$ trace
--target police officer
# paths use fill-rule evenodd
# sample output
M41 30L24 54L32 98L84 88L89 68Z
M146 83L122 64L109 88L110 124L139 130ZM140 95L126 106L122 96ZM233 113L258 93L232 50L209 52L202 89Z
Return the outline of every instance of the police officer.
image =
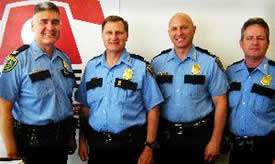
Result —
M272 156L275 164L275 92L275 83L274 79L275 75L275 62L265 57L270 42L269 39L269 28L267 23L262 18L256 17L247 20L243 25L241 31L241 38L239 43L244 53L244 59L234 63L226 69L226 73L230 82L229 99L229 128L232 135L233 146L230 155L230 163L259 163L272 164Z
M89 158L88 164L95 163L102 164L100 163L144 164L148 164L152 162L153 150L155 143L158 125L159 109L159 105L163 100L160 90L152 75L151 66L144 61L143 57L129 53L125 47L128 36L128 23L122 18L118 16L109 16L104 21L102 28L102 37L106 51L102 54L90 60L87 65L79 88L75 97L83 106L81 110L84 115L88 116L88 123L82 123L82 127L80 133L80 145L79 150L80 158L85 161ZM86 128L87 134L82 133L85 125L89 125ZM89 155L86 143L87 138L90 150Z
M159 130L160 146L160 151L158 157L160 157L160 163L172 163L178 161L200 164L206 162L213 162L218 156L220 152L220 145L226 118L227 112L227 107L226 93L228 85L225 75L218 61L217 57L210 55L208 51L194 46L192 43L196 28L191 19L186 13L176 13L171 19L169 23L168 32L174 48L163 51L160 55L156 56L152 61L153 68L156 74L159 85L165 99L165 101L161 106L161 118Z
M56 5L50 2L44 2L35 5L33 19L31 27L35 37L33 42L29 45L25 45L15 51L7 57L0 81L0 126L2 136L8 157L23 157L27 163L33 164L42 163L56 163L63 164L67 163L67 159L68 151L74 152L75 144L74 132L72 126L72 118L73 112L71 99L73 89L75 82L70 61L68 57L61 51L54 46L55 42L59 39L61 26L59 10Z

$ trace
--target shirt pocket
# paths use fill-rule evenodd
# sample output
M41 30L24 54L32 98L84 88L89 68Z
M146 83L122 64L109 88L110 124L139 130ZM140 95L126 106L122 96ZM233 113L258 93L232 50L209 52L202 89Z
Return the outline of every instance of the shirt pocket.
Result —
M263 86L256 84L254 84L251 90L252 94L253 94L253 98L251 104L254 104L254 107L250 107L254 110L255 113L266 113L271 111L272 109L272 102L274 106L274 99L275 91L274 89Z
M88 104L92 105L93 106L101 99L102 99L104 93L103 90L103 79L101 78L92 78L90 81L86 82L87 94L87 100Z
M274 95L272 100L272 98L268 98L268 97L256 94L255 95L257 96L252 96L255 98L253 99L252 100L251 104L254 104L254 107L250 107L252 108L254 113L260 113L265 114L269 112L273 109L272 106L272 102L274 107L274 101L275 103L274 97Z
M236 107L241 100L241 95L240 91L230 91L228 95L228 99L229 107L231 109L237 108Z
M206 80L205 75L185 75L184 78L184 84L183 88L186 88L187 93L185 94L184 92L183 94L191 96L193 98L198 98L204 96L206 96L207 91L206 84L207 84Z
M35 81L32 80L31 83L31 88L36 97L41 98L43 98L49 96L49 95L54 93L55 87L52 79L50 78L52 77L47 77L47 78Z
M162 93L165 100L165 102L169 101L172 94L172 88L171 87L172 83L164 83L159 85L160 87L160 89Z
M54 93L55 87L49 70L39 70L41 71L32 72L34 73L29 73L29 78L31 83L30 86L32 91L35 95L35 96L39 98L43 98L48 95Z
M67 95L71 97L72 95L73 89L75 86L75 79L72 77L63 77L65 82L66 83L63 83L65 90L65 91L67 94Z

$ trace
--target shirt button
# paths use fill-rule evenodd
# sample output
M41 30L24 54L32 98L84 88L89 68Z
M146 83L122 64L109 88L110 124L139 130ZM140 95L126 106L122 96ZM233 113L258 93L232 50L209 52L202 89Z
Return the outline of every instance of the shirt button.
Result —
M251 76L249 76L248 79L251 79Z
M241 104L245 105L247 103L244 102Z
M181 90L177 89L176 92L179 92Z

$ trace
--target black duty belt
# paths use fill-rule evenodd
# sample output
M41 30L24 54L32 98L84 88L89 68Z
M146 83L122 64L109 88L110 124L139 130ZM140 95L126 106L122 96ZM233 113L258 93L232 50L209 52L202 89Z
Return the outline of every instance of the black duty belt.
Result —
M231 149L236 150L242 150L255 151L256 148L257 150L257 146L264 145L266 145L268 148L270 144L271 146L273 142L274 145L275 139L275 133L270 133L269 135L265 136L237 136L233 134L230 134L231 142L232 140L232 145Z
M16 120L14 120L14 124L13 125L15 129L15 133L17 140L25 143L26 145L31 146L45 146L59 142L66 142L67 138L71 135L74 130L73 125L73 117L71 117L57 123L53 123L46 125L41 126L24 124Z
M214 112L211 113L202 119L192 122L186 123L177 123L171 122L167 120L163 119L164 121L164 126L166 126L171 130L175 131L176 134L180 135L184 133L184 130L199 128L204 127L208 125L213 122L213 118Z
M146 126L145 125L141 126L134 126L115 134L114 133L106 132L99 132L95 130L90 126L89 131L91 141L95 140L99 140L104 143L106 144L116 142L132 142L129 140L134 140L135 138L142 139L140 138L145 139L146 135Z

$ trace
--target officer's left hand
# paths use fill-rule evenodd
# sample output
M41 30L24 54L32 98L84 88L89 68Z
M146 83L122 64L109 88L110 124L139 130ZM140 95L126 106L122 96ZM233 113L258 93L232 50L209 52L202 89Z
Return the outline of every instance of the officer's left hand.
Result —
M75 151L77 146L75 138L75 136L71 136L69 140L69 144L68 147L69 145L68 152L69 155L74 154Z
M220 154L220 144L215 141L216 140L211 140L207 145L205 149L204 157L204 161L208 163L213 162L215 161Z
M151 164L153 159L153 150L150 148L146 146L145 147L139 158L138 163L139 164Z

